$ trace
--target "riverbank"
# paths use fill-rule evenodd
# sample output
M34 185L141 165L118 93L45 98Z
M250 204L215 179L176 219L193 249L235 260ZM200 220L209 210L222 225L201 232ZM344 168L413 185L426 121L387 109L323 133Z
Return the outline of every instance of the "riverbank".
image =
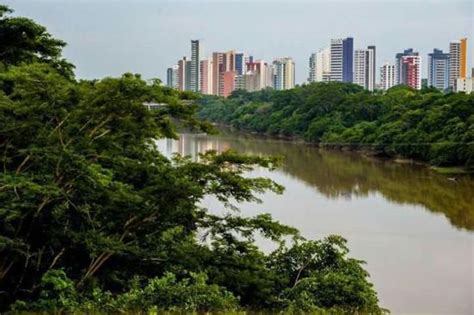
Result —
M197 101L200 118L208 121L229 124L239 129L273 135L283 135L288 139L301 138L322 147L348 151L361 151L366 154L413 163L423 163L430 167L435 166L435 172L464 174L474 170L474 105L474 94L452 93L444 94L432 89L418 91L402 86L397 86L383 93L370 93L353 84L332 82L310 84L283 91L267 90L255 92L237 91L227 98L204 96Z
M470 176L474 175L474 170L469 170L461 166L448 166L444 167L431 165L428 163L414 159L406 158L399 155L393 157L370 149L370 146L359 147L344 145L326 145L305 140L301 137L294 136L276 135L238 128L231 125L213 122L212 125L219 131L226 130L244 135L248 135L254 137L258 137L264 139L272 139L280 141L284 141L300 143L305 145L312 146L327 150L332 150L344 153L355 153L367 159L375 159L381 161L388 161L399 164L408 164L423 167L442 175L461 176Z

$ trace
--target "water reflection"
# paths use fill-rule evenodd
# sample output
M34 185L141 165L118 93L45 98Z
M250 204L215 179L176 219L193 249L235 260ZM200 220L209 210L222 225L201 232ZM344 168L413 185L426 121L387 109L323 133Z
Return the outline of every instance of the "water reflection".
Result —
M330 234L340 234L348 239L352 255L368 262L367 269L379 295L381 305L391 310L393 314L474 314L474 179L460 178L453 182L424 168L367 159L355 154L327 151L301 144L274 140L234 133L224 134L214 137L208 137L204 135L182 135L178 141L164 140L159 142L160 151L170 154L176 152L198 159L199 153L209 150L223 151L232 148L240 152L262 155L282 155L285 159L282 168L274 172L261 169L254 170L253 175L270 177L287 188L283 196L270 193L262 195L262 204L247 203L239 204L242 215L249 216L269 211L276 220L295 227L308 239L317 239ZM202 204L211 211L223 211L221 203L211 197ZM258 244L263 250L267 244Z
M365 158L357 154L345 153L329 151L298 143L268 139L240 134L230 133L225 133L218 136L210 137L203 135L181 135L179 141L166 140L166 149L168 153L177 152L183 155L190 155L194 159L198 159L199 153L209 150L223 151L232 148L240 152L261 155L278 155L284 157L283 172L304 182L326 197L334 199L358 197L366 197L374 193L381 193L388 201L399 204L421 205L429 211L444 214L453 226L471 231L474 231L474 179L467 177L461 177L454 180L442 175L434 173L423 167L397 164L392 162Z

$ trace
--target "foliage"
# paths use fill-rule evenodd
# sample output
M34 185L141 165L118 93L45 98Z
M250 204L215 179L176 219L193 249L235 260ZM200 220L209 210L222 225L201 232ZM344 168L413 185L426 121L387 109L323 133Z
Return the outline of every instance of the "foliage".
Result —
M474 168L474 96L461 93L444 94L433 89L416 91L404 86L398 86L388 90L385 94L368 92L356 85L344 83L332 82L328 83L315 83L284 91L274 91L268 90L250 93L242 90L226 99L207 97L200 100L199 114L201 118L234 126L242 129L277 135L298 137L329 147L371 150L382 156L394 157L401 156L427 162L439 166L462 166L469 169Z
M114 296L111 292L95 288L87 295L80 295L74 286L73 281L68 278L63 270L56 270L46 272L42 278L40 298L33 302L17 301L11 308L16 312L35 311L56 312L66 311L71 313L90 312L108 313L113 312L142 312L165 311L203 312L220 311L229 311L236 310L238 306L238 300L231 293L216 285L207 284L207 276L203 273L191 273L189 277L178 280L174 274L167 273L161 278L157 277L149 280L142 286L138 278L133 279L130 290Z
M51 65L68 78L72 78L74 66L61 57L62 48L67 44L60 40L54 38L47 32L46 28L36 23L30 19L22 17L13 17L7 16L13 11L6 6L0 4L0 66L19 65L20 63L43 62Z
M308 241L294 244L291 248L281 248L270 256L271 265L280 273L288 273L290 281L283 290L283 302L289 310L296 310L310 312L321 310L338 308L355 312L359 311L373 313L379 313L378 302L371 285L364 281L369 274L360 266L363 262L347 257L348 251L345 240L338 236L331 236L321 241Z
M266 178L247 178L245 174L256 166L274 169L279 159L242 155L229 151L220 154L211 151L201 155L201 162L194 162L186 157L165 158L154 144L157 139L176 136L177 125L203 130L210 127L194 118L196 107L182 101L197 98L193 93L182 93L162 86L159 80L143 81L139 75L125 74L121 77L79 82L51 62L59 56L62 43L49 37L41 27L33 39L39 46L24 44L14 39L6 52L19 51L2 59L6 67L0 74L0 311L87 312L91 311L118 312L141 310L226 311L240 308L282 310L295 301L300 301L301 292L315 293L313 289L294 282L295 270L280 268L287 261L300 259L300 248L310 247L309 254L301 255L311 267L304 270L298 279L318 279L326 273L343 280L340 299L327 302L322 291L309 302L322 308L335 306L348 311L372 309L379 311L376 294L359 262L349 259L342 239L314 242L305 242L295 229L276 222L267 214L244 218L234 210L219 216L199 205L205 196L212 195L233 210L232 202L259 201L255 194L270 190L281 194L283 187ZM265 254L255 244L256 235L275 241L279 249L273 254ZM5 36L8 23L34 22L3 17L8 10L1 6L1 36ZM146 102L167 103L154 111L142 106ZM333 290L334 281L321 283L320 290ZM328 257L338 264L317 265ZM363 297L351 291L347 287L359 288ZM292 240L296 247L287 247L284 240ZM52 45L52 50L42 50L42 45Z

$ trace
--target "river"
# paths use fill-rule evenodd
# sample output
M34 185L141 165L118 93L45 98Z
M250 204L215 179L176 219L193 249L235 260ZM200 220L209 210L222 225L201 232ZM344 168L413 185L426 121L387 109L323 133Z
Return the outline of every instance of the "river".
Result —
M281 195L267 193L261 196L262 203L244 203L238 205L243 215L248 216L264 212L271 213L276 220L299 229L304 237L311 239L321 238L331 234L339 234L346 238L353 257L364 260L380 299L380 305L390 310L394 314L474 314L474 179L466 177L454 178L437 174L421 166L403 165L392 162L366 158L357 154L323 150L306 144L227 132L216 136L182 134L179 140L160 140L157 147L168 156L175 152L198 159L198 153L210 150L223 151L231 148L242 153L284 156L283 166L275 171L257 169L248 175L268 177L285 186L285 192ZM225 211L220 203L211 197L202 202L210 211L217 212ZM261 241L259 245L267 251L271 245Z

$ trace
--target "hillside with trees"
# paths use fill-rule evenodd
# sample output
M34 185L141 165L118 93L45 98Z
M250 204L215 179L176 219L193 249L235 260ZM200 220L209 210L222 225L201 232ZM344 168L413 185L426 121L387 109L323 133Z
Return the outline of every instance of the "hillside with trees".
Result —
M196 97L163 87L159 80L146 81L136 74L88 81L75 79L72 65L60 55L65 43L52 37L45 28L26 18L12 16L8 7L0 7L0 312L101 313L174 311L178 312L238 312L248 310L329 313L383 313L362 261L349 257L346 241L340 236L330 236L322 240L304 240L295 229L276 222L267 214L244 218L235 210L219 216L199 204L205 196L215 196L226 206L232 202L258 201L255 194L269 190L281 193L284 188L267 178L247 178L244 173L257 166L271 168L278 166L277 159L244 155L229 151L220 154L211 151L202 155L201 162L193 162L185 157L166 158L155 146L157 138L176 137L176 122L193 129L207 130L208 126L194 118L196 107L182 104L181 100ZM254 243L256 235L272 240L278 249L270 253L263 253ZM168 104L152 112L143 106L144 101ZM264 112L267 107L256 104L249 112ZM317 137L317 125L309 129ZM292 129L290 120L285 128Z
M236 91L227 99L210 96L203 97L200 101L199 115L203 119L229 125L245 130L279 136L300 138L327 147L369 151L375 155L383 157L402 157L424 162L437 166L458 166L470 170L474 169L474 94L454 93L444 94L434 89L426 89L417 91L405 86L393 87L385 93L377 92L371 93L354 84L332 82L330 83L316 83L300 86L290 90L278 91L269 89L250 93L242 90Z

